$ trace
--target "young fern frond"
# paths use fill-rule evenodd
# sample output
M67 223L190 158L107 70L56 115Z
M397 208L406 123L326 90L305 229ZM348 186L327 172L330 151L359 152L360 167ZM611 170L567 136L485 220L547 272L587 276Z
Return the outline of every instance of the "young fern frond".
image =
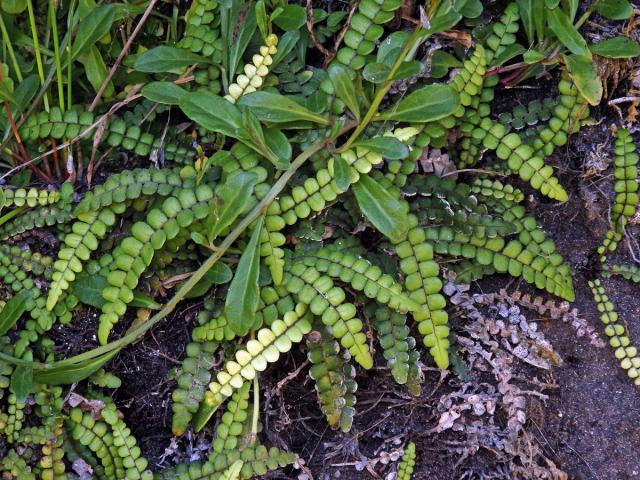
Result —
M54 264L54 271L52 275L52 281L49 287L47 302L47 307L49 311L53 310L64 291L66 291L79 273L83 271L83 262L87 262L92 252L97 250L101 239L105 238L111 227L115 224L117 216L123 213L126 208L125 203L114 203L98 212L94 211L76 215L76 220L72 226L72 232L66 235L63 246L58 253L58 259Z
M476 178L471 185L471 192L477 195L484 197L494 198L499 200L503 199L509 202L519 203L524 200L524 195L522 191L509 184L505 184L497 180L492 180L485 178Z
M631 342L624 324L620 319L614 305L610 300L604 288L599 279L587 282L592 292L595 303L596 302L601 321L605 326L605 334L610 337L609 343L615 350L614 354L620 363L621 367L625 370L636 386L640 386L640 357L636 348Z
M141 454L140 448L136 445L136 439L131 435L131 431L125 424L121 418L114 404L108 403L106 407L101 411L101 415L105 422L111 429L113 441L113 446L119 458L121 458L126 478L130 480L153 480L153 475L150 470L147 470L148 462Z
M146 220L137 222L131 227L131 236L124 239L120 244L121 251L114 259L115 268L107 276L109 286L103 290L102 294L106 302L102 307L102 313L99 320L98 339L102 345L106 343L112 327L126 311L127 306L133 299L133 291L136 287L143 272L150 264L156 251L162 248L168 240L174 239L180 231L191 225L194 221L206 218L210 212L209 202L213 197L213 190L205 184L201 184L194 189L180 189L176 196L169 197L163 201L161 208L151 210L147 215Z
M398 470L396 477L397 480L411 480L413 473L415 465L416 459L415 444L413 442L409 442L409 443L405 449L399 465Z
M602 245L597 249L603 261L608 252L614 252L622 238L627 221L633 216L640 198L638 194L638 162L640 157L629 131L625 129L619 129L616 134L614 168L614 175L615 179L614 188L616 195L615 201L611 212L611 226L605 236Z
M356 315L357 311L355 305L345 302L346 294L342 288L335 285L329 276L321 274L315 267L300 263L286 266L284 283L289 291L301 302L309 306L310 312L319 317L331 335L333 335L363 368L368 369L373 366L373 359L369 351L366 335L363 331L362 321Z
M229 102L234 103L243 95L254 92L262 86L264 79L269 73L269 68L273 62L273 57L277 52L278 37L274 34L269 34L265 40L265 45L260 47L259 54L255 54L252 59L252 63L249 63L244 66L244 73L237 76L236 81L229 86L228 93L225 97Z
M305 334L311 330L311 314L304 303L298 303L294 310L287 312L282 319L275 320L269 328L262 328L256 334L256 338L248 341L246 345L235 353L235 360L228 360L221 371L216 374L215 380L210 383L209 387L210 391L205 394L204 404L213 412L229 397L247 381L253 380L258 372L265 370L268 364L276 362L281 354L290 350L293 343L299 343Z
M432 245L428 242L424 231L418 224L418 218L410 213L409 218L410 229L406 240L394 246L396 253L400 259L400 269L405 276L405 287L410 293L410 298L422 305L422 309L412 313L413 318L418 325L418 329L423 338L424 343L428 348L438 367L444 369L448 367L449 330L448 325L448 316L445 310L445 299L440 293L442 282L439 277L439 266L434 260Z
M6 454L4 458L0 461L0 468L5 476L9 474L9 479L14 478L18 480L36 480L36 476L31 467L28 466L27 461L33 452L29 449L22 449L21 453L17 453L15 449L11 449Z
M212 371L215 363L215 354L219 346L217 342L191 342L186 347L186 357L181 364L177 374L177 387L172 394L172 432L177 436L183 435L193 416L197 411L206 391L212 375Z
M317 332L312 332L307 338L308 358L312 365L309 371L309 375L315 382L315 386L321 410L324 414L330 427L334 429L340 428L344 432L348 432L351 428L355 411L354 406L356 401L355 394L357 387L355 379L355 369L350 363L351 355L347 352L342 352L340 346L324 328Z

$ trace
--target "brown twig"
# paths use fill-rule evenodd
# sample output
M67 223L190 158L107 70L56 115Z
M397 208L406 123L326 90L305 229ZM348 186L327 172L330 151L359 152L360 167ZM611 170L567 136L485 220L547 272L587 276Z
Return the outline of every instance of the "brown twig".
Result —
M313 28L313 8L311 0L306 0L306 17L307 15L306 24L307 30L313 42L315 47L321 52L324 57L324 64L328 63L327 59L335 57L335 52L330 52L318 41Z
M127 54L133 42L144 24L145 23L157 1L158 0L151 0L136 27L124 46L103 82L89 108L88 111L92 112L96 107L103 94L123 59Z

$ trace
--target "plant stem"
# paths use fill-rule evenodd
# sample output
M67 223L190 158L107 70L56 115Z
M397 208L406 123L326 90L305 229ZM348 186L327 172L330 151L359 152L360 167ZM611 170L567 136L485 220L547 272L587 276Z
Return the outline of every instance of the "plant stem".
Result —
M59 41L58 34L56 14L54 4L54 0L49 0L49 15L51 23L52 32L54 49L54 58L56 66L58 94L60 107L63 113L65 110L65 104L63 80L63 76L60 55Z
M39 40L38 39L33 6L32 0L27 0L27 5L32 36L34 44L35 57L37 66L38 74L41 82L41 86L44 86L45 80L44 72L40 50ZM47 93L45 91L44 96L44 106L46 111L49 112L49 106Z
M74 11L76 0L71 0L67 17L67 36L68 40L67 51L67 108L71 110L72 104L72 43L71 39L73 27L73 21ZM60 68L57 65L56 68Z
M258 430L259 416L260 396L258 374L254 377L253 386L253 410L252 425L250 441L251 446L255 445L257 438Z
M16 76L19 81L23 81L23 76L21 71L16 57L14 52L12 43L7 31L2 15L0 15L0 29L2 33L3 41L8 50L9 55L11 59L14 69L16 73Z

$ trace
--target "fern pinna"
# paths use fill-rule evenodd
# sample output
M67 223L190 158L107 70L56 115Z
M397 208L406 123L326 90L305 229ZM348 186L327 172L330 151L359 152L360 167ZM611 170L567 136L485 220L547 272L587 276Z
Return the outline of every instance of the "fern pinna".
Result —
M401 0L361 0L351 11L311 12L285 2L194 0L166 32L170 46L150 34L116 78L117 94L102 103L78 94L28 115L20 101L10 107L25 115L5 137L16 171L33 163L36 182L12 174L0 188L0 300L4 340L0 345L0 388L5 391L0 421L12 460L24 443L32 448L24 461L0 464L8 476L34 472L46 478L63 478L73 459L83 459L100 479L221 479L235 473L244 479L297 462L294 454L259 443L260 374L291 351L305 350L319 408L331 428L349 432L357 414L358 375L384 361L392 379L413 396L421 395L424 362L448 369L452 338L442 280L445 271L466 283L497 273L523 279L534 287L570 301L575 298L571 269L523 202L527 194L563 203L569 196L549 158L587 121L589 101L568 60L559 67L557 93L508 112L495 112L494 97L500 92L500 67L518 53L517 38L530 27L518 2L509 4L468 50L456 49L460 66L445 83L431 78L423 48L433 35L449 30L473 10L460 2L430 2L426 19L408 30L395 28L406 14ZM171 373L171 431L178 437L216 425L211 450L199 460L153 472L117 405L98 390L119 384L109 374L109 361L178 307L199 313L185 317L191 332L179 366ZM619 243L637 202L637 156L629 131L617 131L612 227L599 253L603 256ZM97 318L94 349L63 359L50 331ZM597 283L593 292L607 315L606 328L623 367L636 379L636 353ZM426 173L434 148L442 149L461 170L454 175ZM61 384L76 383L85 400L76 405L61 404ZM411 479L416 446L409 442L396 476ZM638 280L637 270L603 263L601 273ZM58 173L48 162L64 155L66 162ZM112 14L115 22L132 13L125 9ZM31 408L36 402L51 402L53 409ZM100 49L92 44L91 57L97 62ZM327 47L335 39L340 47L334 52Z

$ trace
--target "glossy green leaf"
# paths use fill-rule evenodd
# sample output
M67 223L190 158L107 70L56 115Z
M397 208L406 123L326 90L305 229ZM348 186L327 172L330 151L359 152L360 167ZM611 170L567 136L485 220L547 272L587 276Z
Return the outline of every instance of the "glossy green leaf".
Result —
M386 80L389 75L390 71L390 67L382 63L368 63L364 68L362 72L363 78L371 83L378 84L382 83Z
M574 55L564 56L569 73L574 81L577 88L590 105L596 106L600 103L603 92L602 82L598 76L595 64L590 57Z
M162 45L145 52L139 55L134 63L134 68L139 71L150 73L162 73L182 69L194 64L209 63L209 60L204 57L183 49Z
M335 63L329 67L328 74L332 82L336 96L342 101L358 120L360 119L360 112L356 90L355 82L352 78L347 68L337 63Z
M368 175L362 175L357 183L352 188L361 211L366 218L370 221L375 228L394 242L398 242L405 238L409 227L409 223L406 206Z
M94 44L83 54L78 57L78 61L83 64L87 78L92 86L95 92L99 90L106 79L107 75L107 68L99 49ZM109 98L113 96L115 92L114 86L111 80L104 92L104 97Z
M633 40L627 37L620 36L618 37L612 38L590 46L591 52L603 57L612 58L632 58L640 55L640 45Z
M32 295L31 291L27 290L22 290L10 299L5 305L0 312L0 335L6 334L15 324L26 310L28 304L31 299Z
M434 78L442 78L446 76L450 69L462 66L462 62L451 54L442 50L436 50L431 57L431 76Z
M180 99L180 107L187 117L206 129L236 138L246 136L246 132L243 126L242 116L238 108L222 97L213 94L209 92L198 91L190 92Z
M77 363L71 364L54 365L47 369L40 369L34 370L33 380L37 383L52 385L57 385L70 384L82 381L100 369L112 358L119 352L118 348L103 354L95 358Z
M282 11L274 20L274 24L284 31L291 31L300 29L306 23L306 8L293 4L287 4Z
M211 216L213 223L208 235L209 242L213 242L221 232L231 225L239 215L243 213L250 200L257 179L256 175L250 172L242 172L232 176L216 190L215 202L212 208Z
M291 144L285 134L278 128L273 127L265 129L265 134L266 144L269 150L276 159L275 166L280 170L284 170L288 169L291 163L292 155L293 153Z
M568 48L573 54L580 55L590 55L586 42L574 26L567 15L559 7L552 10L547 10L548 25L560 42Z
M333 166L335 178L336 185L341 191L346 192L351 184L352 178L352 173L351 168L347 162L340 155L336 155L333 159Z
M74 59L86 52L99 40L109 32L116 18L116 9L113 4L104 4L93 10L84 18L79 22L75 38L72 47L72 58Z
M215 285L227 284L233 278L233 273L229 266L221 262L217 262L203 277L189 292L185 297L187 299L196 298L204 295Z
M387 111L380 114L375 120L388 120L410 122L429 122L443 118L453 113L458 109L460 102L459 96L455 89L451 86L443 84L432 84L423 87L413 92L404 98L396 105Z
M241 471L244 464L244 460L238 460L232 464L226 471L222 473L220 480L239 480Z
M300 31L296 30L285 32L279 40L276 53L273 57L273 62L270 68L271 70L275 69L280 62L288 56L293 49L300 44Z
M478 17L482 14L483 10L483 3L479 0L467 0L462 8L461 7L460 13L465 17L470 19L474 19Z
M598 0L594 2L595 10L604 17L614 20L625 20L629 18L633 15L633 8L631 4L628 0Z
M265 0L258 0L255 5L256 21L258 27L261 35L265 40L269 32L268 29L268 22L269 22L264 1Z
M273 123L289 122L299 120L305 120L325 125L329 125L329 120L325 117L314 113L290 98L276 93L264 91L258 91L244 95L238 100L237 104L242 110L247 109L261 121Z
M515 43L507 46L501 49L499 53L492 62L492 65L497 66L501 66L516 57L525 53L526 49L519 43Z
M259 218L254 228L251 238L241 257L227 294L224 310L225 315L229 322L230 327L238 336L244 336L252 329L255 323L255 317L260 298L258 281L260 268L260 237L264 220L264 216Z
M377 52L376 62L385 65L390 68L394 64L410 36L410 33L405 31L397 31L392 33L381 42Z
M228 59L225 63L225 67L227 71L229 83L232 83L236 72L240 66L244 53L256 30L257 24L255 9L250 7L247 11L243 2L232 1L230 10L231 16L226 23L227 31L223 30L226 41L225 49L225 53L228 52Z
M18 403L25 403L27 397L30 392L33 385L34 375L32 367L27 365L17 365L12 373L10 381L10 391L15 394Z
M421 61L415 60L410 61L405 61L400 64L398 68L394 74L391 78L393 80L402 80L416 76L420 74L424 69L424 65Z
M385 158L392 160L397 160L406 158L409 153L409 148L394 136L379 136L370 139L358 140L353 145L354 147L358 146L367 148L380 154Z
M157 82L152 82L146 85L142 88L141 93L145 98L157 103L171 105L179 105L181 100L187 92L182 88L172 82L159 81Z

